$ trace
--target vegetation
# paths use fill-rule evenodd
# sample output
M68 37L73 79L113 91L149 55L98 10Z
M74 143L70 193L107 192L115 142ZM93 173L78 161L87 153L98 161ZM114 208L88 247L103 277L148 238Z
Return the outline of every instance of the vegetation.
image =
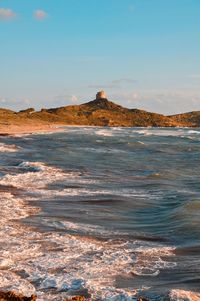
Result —
M0 125L16 124L17 125L28 124L32 125L36 123L44 124L80 125L101 126L113 126L136 127L176 127L181 126L192 127L196 127L200 126L200 111L170 116L165 116L161 114L147 112L143 110L125 108L110 101L105 98L100 98L81 105L71 105L57 108L43 109L40 111L36 111L32 108L16 112L4 109L0 109Z

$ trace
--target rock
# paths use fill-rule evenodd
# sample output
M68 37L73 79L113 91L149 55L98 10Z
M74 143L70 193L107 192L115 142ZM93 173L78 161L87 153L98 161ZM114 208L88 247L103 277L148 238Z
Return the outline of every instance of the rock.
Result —
M21 294L18 294L18 295L12 292L0 292L0 301L36 301L36 297L35 295L31 295L31 297L27 297Z
M87 301L87 299L85 297L81 296L76 296L74 297L70 298L72 299L67 299L63 301Z
M12 292L1 292L0 290L0 301L36 301L37 297L34 295L29 296L31 297L27 297L21 294L16 294ZM63 301L88 301L90 300L82 296L75 296L68 299L68 298ZM144 298L140 297L137 301L151 301Z
M24 113L31 114L36 111L35 110L34 108L29 108L27 109L18 111L20 112L18 113Z

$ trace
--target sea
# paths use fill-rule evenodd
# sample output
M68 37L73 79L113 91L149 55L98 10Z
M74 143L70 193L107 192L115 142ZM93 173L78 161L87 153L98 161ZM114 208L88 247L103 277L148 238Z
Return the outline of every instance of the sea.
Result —
M141 297L151 301L200 301L200 128L152 128L62 127L57 132L37 133L26 135L0 136L0 290L18 292L27 295L36 294L39 300L63 300L72 296L81 295L91 300L120 301L135 301Z

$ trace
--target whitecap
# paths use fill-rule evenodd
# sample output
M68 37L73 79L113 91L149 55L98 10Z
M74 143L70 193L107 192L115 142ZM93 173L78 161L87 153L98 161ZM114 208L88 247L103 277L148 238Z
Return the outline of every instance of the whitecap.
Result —
M101 136L110 137L114 136L113 135L112 129L108 129L110 130L101 130L95 131L95 134Z
M2 246L0 253L0 266L9 269L0 273L1 289L18 290L26 294L36 293L39 300L43 298L43 290L49 290L48 300L53 300L55 296L49 292L53 288L55 294L60 296L64 290L66 294L76 294L83 289L92 294L92 299L117 300L131 300L134 296L132 289L120 290L115 287L115 278L120 275L129 276L136 272L144 274L146 267L154 274L165 268L173 269L175 265L173 258L173 249L165 246L143 241L131 240L127 242L112 239L103 241L85 236L71 235L64 231L60 233L56 232L39 233L36 229L24 225L18 222L31 215L36 214L40 210L27 204L30 198L15 197L11 193L1 193L0 232L0 242ZM80 177L79 173L66 173L58 168L47 165L41 162L23 162L17 167L27 172L14 175L7 175L0 179L0 184L8 185L33 191L37 194L31 198L35 200L40 199L40 193L45 193L47 185L67 178L67 181L87 180ZM52 219L45 221L60 229L71 229L74 234L79 234L80 230L90 235L105 234L110 237L110 231L104 227L64 221L56 221ZM78 192L83 194L94 193L109 193L109 191L84 189L79 189ZM59 193L72 194L75 190L65 189ZM127 193L137 194L137 191L123 191ZM48 191L53 194L59 192ZM30 171L31 167L35 171Z
M166 263L159 266L159 270L167 266L172 269L172 265L167 261L167 257L171 258L171 251L162 246L158 247L151 243L136 241L129 242L109 240L111 241L101 241L91 238L75 236L64 233L60 234L56 232L52 233L40 233L33 229L16 222L32 214L36 214L39 209L27 205L26 201L15 197L9 193L1 193L1 221L0 241L2 248L0 251L1 266L10 270L0 272L1 289L6 290L7 289L28 294L37 293L39 300L43 295L43 291L54 288L59 296L64 290L66 294L76 294L83 288L89 291L95 300L99 296L104 300L110 293L118 299L123 295L123 298L131 298L131 290L121 291L115 287L115 277L119 275L128 275L133 272L134 268L137 264L142 252L146 254L149 266L158 268L158 262L160 265L160 254L164 251ZM93 232L103 231L107 231L105 228L88 225L66 222L63 226L77 230L80 227ZM15 274L15 270L25 275L27 279ZM53 300L53 295L49 295L49 300ZM143 249L140 248L143 243Z
M61 180L66 176L62 170L55 167L52 167L48 166L41 162L23 162L17 167L27 170L27 172L21 174L21 173L13 175L9 174L6 175L0 179L0 184L5 185L9 185L13 186L17 188L27 188L31 189L31 188L36 190L40 188L44 188L47 184L60 180Z
M6 152L4 153L11 152L16 152L20 150L20 147L17 146L13 144L8 145L10 144L8 144L0 143L0 152Z
M200 134L200 131L194 130L189 130L188 133L191 134Z

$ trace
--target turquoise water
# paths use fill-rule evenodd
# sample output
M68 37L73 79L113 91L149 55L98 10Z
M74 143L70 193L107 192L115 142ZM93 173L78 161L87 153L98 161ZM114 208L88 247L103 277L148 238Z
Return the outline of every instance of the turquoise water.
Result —
M93 299L114 300L135 300L139 296L143 296L153 301L160 300L200 300L200 224L199 220L200 206L200 156L200 129L178 129L72 127L65 127L60 133L40 134L4 137L0 138L0 189L2 206L0 239L3 247L0 253L0 289L16 289L27 294L36 293L40 299L58 300L63 296L82 294Z

